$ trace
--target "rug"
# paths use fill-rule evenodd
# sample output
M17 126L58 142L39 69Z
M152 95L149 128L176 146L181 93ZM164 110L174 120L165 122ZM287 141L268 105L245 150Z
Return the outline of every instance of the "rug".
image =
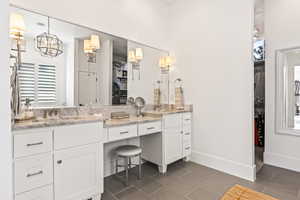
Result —
M261 193L255 191L245 187L238 185L236 185L230 189L225 194L222 198L221 200L278 200L268 195Z

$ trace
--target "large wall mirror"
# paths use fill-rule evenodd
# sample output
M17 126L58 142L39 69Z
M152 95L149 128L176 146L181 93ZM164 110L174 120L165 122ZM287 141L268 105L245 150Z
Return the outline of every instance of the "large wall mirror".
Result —
M37 107L87 106L88 105L121 105L126 104L128 96L136 97L141 96L145 98L146 102L151 104L154 101L152 95L155 82L161 79L159 64L159 59L163 56L169 55L167 51L161 50L88 28L70 23L12 6L11 9L11 16L16 19L23 18L24 35L21 45L21 66L19 70L19 86L21 102L30 101L32 106ZM128 59L129 51L142 50L143 57L139 62L139 70L133 69L133 65ZM44 44L47 40L51 40L54 49L46 49ZM11 58L16 57L15 45L12 39L12 45ZM54 34L57 38L48 38ZM14 59L11 60L13 66ZM167 98L163 101L167 102Z
M286 134L300 134L300 47L295 48L283 49L276 51L276 65L277 70L276 75L277 92L276 99L276 115L277 133Z

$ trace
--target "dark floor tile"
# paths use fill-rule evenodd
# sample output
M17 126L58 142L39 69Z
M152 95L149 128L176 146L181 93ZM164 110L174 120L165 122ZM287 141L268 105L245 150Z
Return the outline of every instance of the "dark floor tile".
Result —
M264 185L257 182L253 182L241 179L242 180L239 180L235 183L237 184L251 189L259 192L262 192L264 188Z
M122 180L114 175L109 177L108 177L104 179L104 186L105 190L110 192L114 194L118 193L126 189L127 188L129 187L127 186L126 186Z
M158 168L157 165L153 164L149 162L147 162L142 165L142 176L145 177L151 177L158 176L159 174ZM138 167L134 167L136 168L131 169L131 174L138 174Z
M275 167L268 165L264 165L261 170L257 173L257 181L261 181L262 182L266 181L270 181L271 179L275 177L279 174L285 173L289 170L286 170L281 168Z
M178 161L168 166L167 172L166 175L169 176L174 176L179 177L189 173L192 172L192 171L188 164L190 162L186 162L182 160L181 160L179 161Z
M160 183L155 180L155 178L151 177L143 177L142 179L137 181L133 183L133 185L146 193L150 195L155 192L159 190L162 186Z
M102 195L102 199L100 200L117 200L115 196L110 192L109 191L105 191Z
M264 183L264 188L263 192L276 195L276 194L278 195L289 196L297 198L298 197L299 187L295 185L279 184L275 182L269 182L265 184Z
M176 177L164 175L165 174L160 174L160 175L155 177L155 180L161 184L162 185L167 185L177 181L179 179L176 179Z
M154 193L150 199L153 200L189 200L186 198L182 195L180 195L172 191L167 190L166 188L163 188L158 191Z
M300 199L296 196L288 192L282 190L278 188L266 187L265 188L262 192L265 194L269 195L275 198L282 200L298 200Z
M199 183L199 188L204 190L215 194L219 196L223 195L226 191L238 183L241 179L238 178L230 175L224 174L220 174L214 174L210 176L205 177L205 179Z
M144 192L140 190L135 187L129 187L129 188L117 194L116 193L116 197L120 200L149 200L149 196L147 196Z
M202 189L198 188L200 189L198 189L194 191L190 194L188 196L189 199L194 200L216 200L220 199L221 196L219 195L214 194L216 193L206 191Z
M293 186L298 186L299 189L300 187L300 173L291 171L290 171L285 170L280 173L277 174L272 177L271 181L276 183L281 184Z
M257 179L254 183L243 179L223 173L222 172L189 162L176 162L168 167L168 171L165 175L159 174L157 166L149 163L145 163L142 168L143 172L143 176L141 180L137 180L137 168L131 169L129 177L129 185L128 187L124 185L124 179L117 178L116 176L105 178L105 191L102 200L143 200L147 199L154 200L203 200L210 199L208 200L220 199L228 189L237 184L247 187L256 191L265 193L281 200L300 200L300 173L266 165L263 167L257 175ZM124 175L124 173L120 173L119 175Z

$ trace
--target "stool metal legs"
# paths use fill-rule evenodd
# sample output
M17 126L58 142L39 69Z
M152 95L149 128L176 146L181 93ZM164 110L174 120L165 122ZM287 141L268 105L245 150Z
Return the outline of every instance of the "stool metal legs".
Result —
M138 179L141 179L142 170L141 166L142 168L142 162L141 153L139 156L139 172Z
M118 162L119 157L117 157L116 162L116 174L118 174L118 168L120 167L124 167L125 169L125 183L127 187L129 183L129 169L133 166L138 166L138 178L140 181L142 174L142 161L141 154L138 155L139 159L139 163L137 164L132 164L131 157L121 157L124 158L124 165L119 165Z
M129 161L130 159L131 158L127 157L125 159L125 165L126 179L126 184L128 187L129 177L128 171L129 169L128 170L129 165Z

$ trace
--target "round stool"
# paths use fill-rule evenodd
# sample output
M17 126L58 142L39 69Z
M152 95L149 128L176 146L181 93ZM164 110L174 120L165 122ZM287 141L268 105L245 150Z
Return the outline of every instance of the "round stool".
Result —
M125 183L126 181L126 185L128 185L129 175L128 176L129 169L133 166L139 166L138 179L141 179L141 166L142 160L141 158L142 150L140 147L132 145L123 145L125 146L121 146L116 149L115 152L117 156L116 163L116 174L118 174L118 169L119 167L123 167L125 168L126 178ZM132 164L131 159L135 157L139 157L139 163L137 164ZM124 160L124 165L122 165L118 164L118 160L119 158L123 158Z

